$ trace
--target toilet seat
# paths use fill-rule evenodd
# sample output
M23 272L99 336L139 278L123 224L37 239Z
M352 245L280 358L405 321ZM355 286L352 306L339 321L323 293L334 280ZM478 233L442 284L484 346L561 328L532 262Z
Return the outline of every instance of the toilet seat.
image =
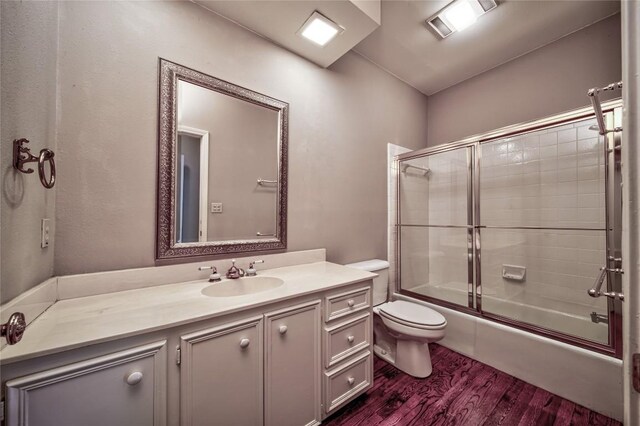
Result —
M439 313L425 306L401 300L397 301L389 302L379 305L377 310L380 315L398 323L410 327L427 330L441 329L446 326L446 319Z

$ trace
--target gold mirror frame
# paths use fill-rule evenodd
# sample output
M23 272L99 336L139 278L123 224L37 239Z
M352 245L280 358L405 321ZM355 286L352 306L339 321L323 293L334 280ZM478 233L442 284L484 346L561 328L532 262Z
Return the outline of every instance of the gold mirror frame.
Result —
M260 252L287 249L287 181L288 159L288 118L289 104L259 93L160 58L159 64L159 102L157 192L156 261L205 256L211 256L237 253ZM226 241L197 242L176 244L175 237L176 217L175 194L176 186L175 173L177 138L177 95L178 79L242 100L279 112L277 207L275 237L267 238Z

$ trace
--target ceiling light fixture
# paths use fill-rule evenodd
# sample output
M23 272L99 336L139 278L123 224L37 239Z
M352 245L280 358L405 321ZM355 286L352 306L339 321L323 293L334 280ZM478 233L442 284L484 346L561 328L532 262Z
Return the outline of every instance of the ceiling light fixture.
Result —
M456 0L448 5L435 15L426 21L429 26L434 29L440 37L445 38L454 33L462 31L477 21L480 16L497 7L496 0Z
M324 46L338 35L344 32L344 28L327 18L315 10L312 15L307 20L298 32L299 35L320 46Z
M448 21L452 24L456 31L461 31L476 22L477 18L476 14L468 1L462 0L463 1L458 1L452 4L452 6L444 11L444 15Z

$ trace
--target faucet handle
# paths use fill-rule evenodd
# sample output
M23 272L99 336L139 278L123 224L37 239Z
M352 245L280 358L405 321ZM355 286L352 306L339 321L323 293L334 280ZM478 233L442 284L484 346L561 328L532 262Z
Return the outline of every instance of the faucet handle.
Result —
M211 270L212 272L209 276L209 282L214 282L221 281L221 279L220 275L217 271L217 268L214 266L202 266L204 267L200 267L197 269L201 271L206 270Z
M251 262L250 262L249 266L246 272L246 275L249 276L255 276L257 275L257 271L255 268L255 264L260 264L264 263L264 260L255 260Z

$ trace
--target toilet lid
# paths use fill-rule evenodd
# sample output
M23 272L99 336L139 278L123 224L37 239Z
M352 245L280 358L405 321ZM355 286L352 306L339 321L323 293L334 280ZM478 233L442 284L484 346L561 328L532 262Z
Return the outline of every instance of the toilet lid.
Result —
M425 306L405 301L394 301L379 306L380 311L388 316L399 319L398 320L419 325L432 326L438 326L446 323L445 318L439 313Z

